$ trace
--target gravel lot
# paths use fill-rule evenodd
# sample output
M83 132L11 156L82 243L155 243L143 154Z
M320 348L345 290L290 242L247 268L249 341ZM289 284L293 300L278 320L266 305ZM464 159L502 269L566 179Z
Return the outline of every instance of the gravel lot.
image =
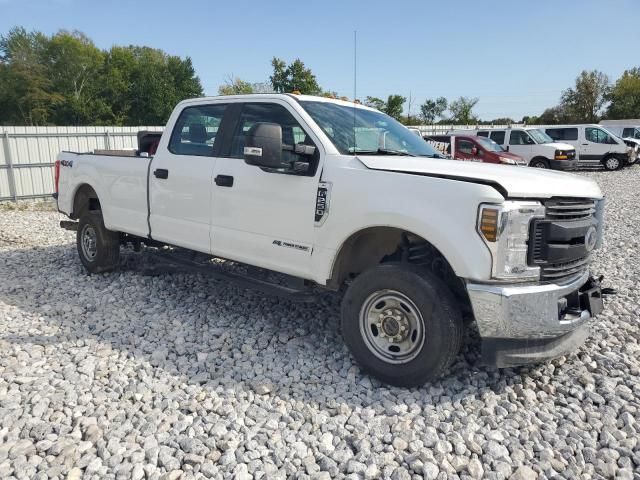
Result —
M0 211L0 478L240 478L382 478L402 479L493 478L601 478L640 479L640 307L639 303L640 166L618 172L582 173L598 181L608 197L606 242L593 267L621 292L608 302L586 345L574 355L534 367L499 371L475 366L478 350L470 337L450 377L412 391L387 387L361 374L339 337L339 298L330 294L317 304L303 305L266 297L196 275L145 275L133 266L114 274L88 276L82 269L75 250L74 234L58 229L59 214L49 211Z

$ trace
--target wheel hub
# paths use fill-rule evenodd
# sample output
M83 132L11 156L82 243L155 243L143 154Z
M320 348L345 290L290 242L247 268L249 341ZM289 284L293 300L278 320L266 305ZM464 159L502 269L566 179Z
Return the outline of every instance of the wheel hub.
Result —
M96 257L97 251L97 236L95 231L93 227L88 224L84 229L81 242L82 246L83 252L86 258L92 260Z
M360 332L369 351L378 358L388 363L397 364L407 363L412 360L420 353L425 341L424 323L420 312L414 302L403 293L392 290L379 290L371 294L364 302L360 311Z
M380 319L377 325L380 332L380 336L388 339L389 342L396 343L402 342L408 336L410 325L408 320L401 310L394 308L385 310L379 317Z

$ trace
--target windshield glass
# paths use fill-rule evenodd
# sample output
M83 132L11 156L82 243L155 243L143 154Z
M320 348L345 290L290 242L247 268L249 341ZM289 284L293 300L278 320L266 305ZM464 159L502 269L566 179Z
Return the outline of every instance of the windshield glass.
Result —
M484 137L477 137L476 140L485 150L490 151L497 152L501 152L505 151L501 146L494 141L488 138Z
M551 143L555 141L545 132L541 129L532 129L530 130L526 130L537 144Z
M341 154L350 154L359 153L363 155L370 154L400 153L412 156L422 156L439 158L443 156L423 139L389 116L380 112L359 108L355 108L328 102L310 101L300 101L302 106L330 139Z

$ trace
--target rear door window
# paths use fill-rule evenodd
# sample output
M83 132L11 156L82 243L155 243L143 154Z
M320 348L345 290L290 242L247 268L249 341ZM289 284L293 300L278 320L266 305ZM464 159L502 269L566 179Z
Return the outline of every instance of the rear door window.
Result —
M490 138L500 145L504 145L505 143L505 131L492 131L489 138Z
M578 140L578 128L547 128L545 131L551 138L557 141L568 140Z
M178 155L213 156L213 150L217 134L227 105L223 104L217 104L213 105L202 105L185 108L181 113L176 123L169 142L168 148L171 153Z

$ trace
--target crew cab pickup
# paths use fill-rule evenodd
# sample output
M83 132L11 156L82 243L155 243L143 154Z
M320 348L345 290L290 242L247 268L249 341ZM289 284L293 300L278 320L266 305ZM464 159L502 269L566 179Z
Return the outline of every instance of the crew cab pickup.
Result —
M545 360L572 351L586 339L591 319L603 309L601 282L589 272L591 255L602 243L604 198L598 186L591 180L566 173L446 160L422 139L385 114L357 103L294 94L260 94L191 99L177 105L153 152L129 156L62 152L56 163L56 193L59 210L76 222L79 259L90 273L117 270L122 245L130 243L164 251L195 253L218 265L221 259L287 275L310 287L344 291L341 314L342 335L356 360L369 372L388 383L405 386L418 385L442 375L458 355L465 330L477 323L484 363L503 367Z

